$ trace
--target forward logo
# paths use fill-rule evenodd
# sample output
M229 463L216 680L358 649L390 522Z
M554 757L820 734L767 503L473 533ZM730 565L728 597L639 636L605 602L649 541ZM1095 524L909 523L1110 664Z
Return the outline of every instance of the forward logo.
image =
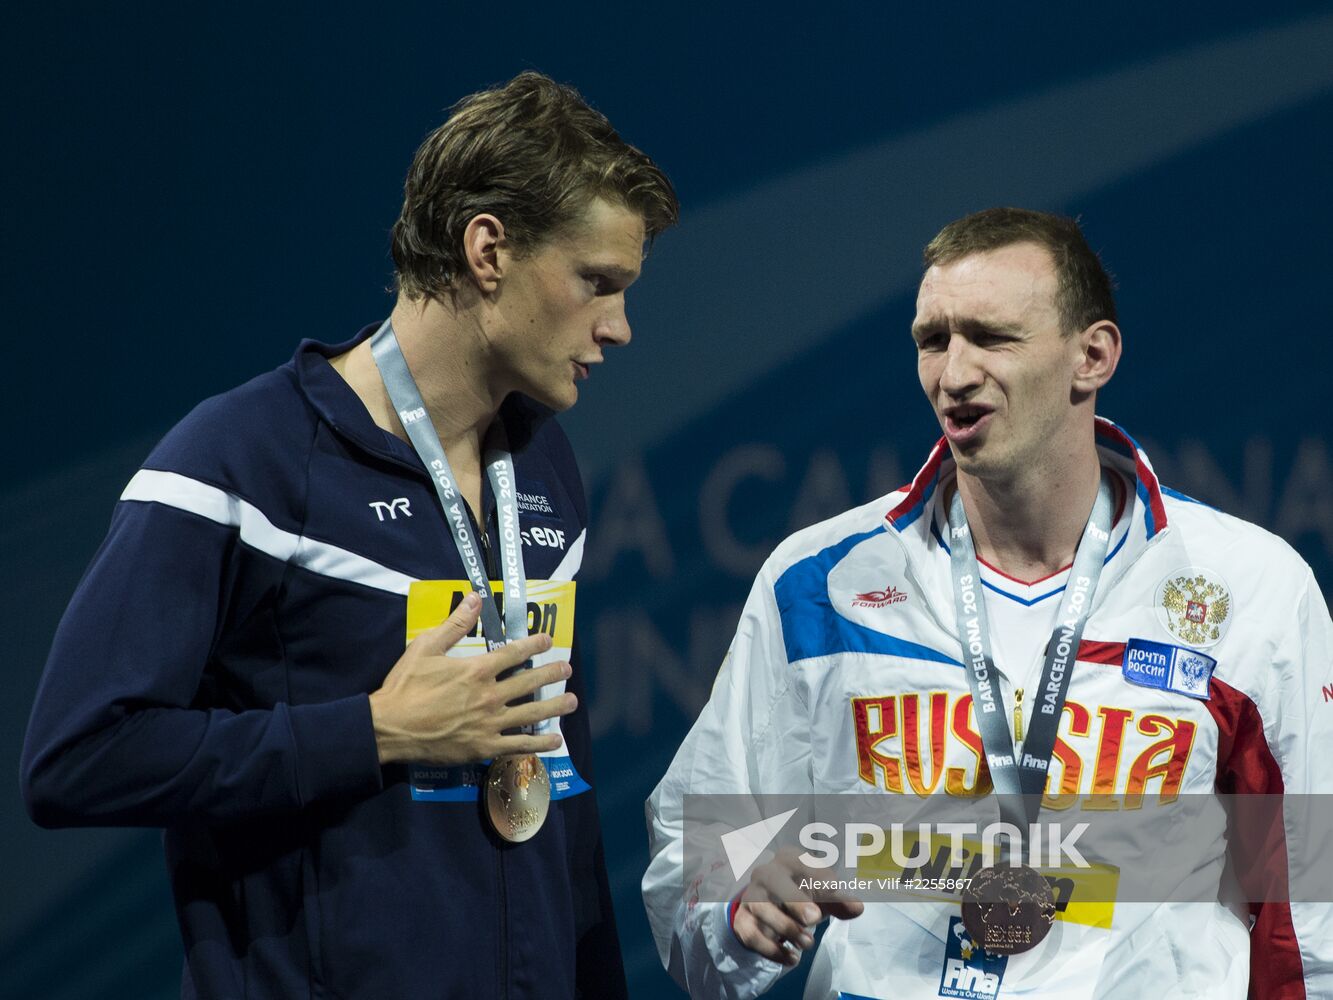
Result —
M399 497L389 501L371 501L368 505L375 511L380 522L384 522L386 511L390 520L396 520L399 512L408 517L412 517L408 498Z
M907 601L907 594L893 586L885 588L887 589L857 594L851 603L852 607L878 608L897 603Z

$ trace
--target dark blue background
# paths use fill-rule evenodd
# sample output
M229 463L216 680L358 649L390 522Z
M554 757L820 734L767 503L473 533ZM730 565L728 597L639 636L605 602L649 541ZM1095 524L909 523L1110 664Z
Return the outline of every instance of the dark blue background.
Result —
M579 599L611 870L634 996L674 995L654 956L636 886L647 860L641 806L704 699L759 558L789 530L888 490L912 475L936 434L916 383L908 334L920 246L949 218L994 203L1017 203L1077 214L1118 280L1127 356L1101 407L1142 439L1165 482L1271 527L1299 547L1328 587L1333 566L1333 481L1323 416L1328 392L1327 235L1333 228L1333 4L1216 5L1190 16L1137 0L1110 8L955 5L941 11L836 3L678 10L657 6L474 7L398 5L373 15L352 5L30 5L6 14L0 78L3 89L7 338L2 539L8 657L0 758L14 774L23 727L51 633L126 480L155 439L197 401L284 361L302 336L340 340L389 310L388 238L410 154L456 98L532 66L575 85L673 176L685 208L681 227L660 240L629 300L636 342L610 359L566 421L584 463L595 520ZM7 860L0 920L0 995L19 997L172 997L181 957L156 835L140 831L37 831L13 791L0 811L0 856Z

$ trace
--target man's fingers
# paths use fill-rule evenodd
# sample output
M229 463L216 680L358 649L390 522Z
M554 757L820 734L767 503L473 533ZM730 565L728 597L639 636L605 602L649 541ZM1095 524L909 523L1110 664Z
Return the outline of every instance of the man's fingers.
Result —
M784 904L789 911L795 915L800 915L799 905L803 904L814 911L814 906L808 894L797 886L793 872L788 866L785 860L778 859L757 869L752 877L752 886L759 898L771 900ZM818 918L815 913L807 923L813 923Z
M772 903L753 903L749 905L754 909L757 922L767 929L768 935L780 941L785 940L802 949L812 946L814 941L805 924L791 915L788 908Z
M850 919L860 915L864 910L864 903L854 897L839 891L821 892L816 898L799 888L796 880L815 877L819 874L801 863L798 856L784 848L772 861L756 870L751 884L766 894L767 898L779 903L786 912L807 927L811 927L827 917L834 916L840 919Z
M480 613L481 602L475 593L469 593L444 622L418 637L424 639L430 652L441 653L451 648L475 629Z
M568 678L571 674L569 663L557 662L521 671L497 683L497 693L506 704L535 693L546 686Z
M737 911L733 926L740 922L742 914L747 914L747 926L750 920L761 935L775 947L770 948L742 938L743 943L769 958L791 966L799 962L801 951L813 946L814 939L808 928L817 923L821 916L819 907L803 892L797 888L785 863L774 862L757 869ZM792 948L781 947L786 941Z
M769 959L788 966L793 966L799 963L803 949L813 944L813 939L772 903L743 903L737 910L733 923L733 928L738 938L745 946ZM775 928L771 921L793 930L790 937ZM785 945L790 940L792 947Z
M843 897L821 902L819 906L824 915L840 919L852 919L864 913L865 903L856 899Z
M490 756L498 756L518 754L535 754L559 749L562 743L561 735L552 733L531 735L522 734L504 735L497 738L494 753Z
M567 693L556 697L534 702L528 702L508 708L501 716L501 725L503 729L532 725L553 717L568 715L574 711L577 706L577 699L573 694Z
M494 675L498 675L550 649L552 644L552 638L546 633L535 634L506 644L493 650L486 655L489 671Z

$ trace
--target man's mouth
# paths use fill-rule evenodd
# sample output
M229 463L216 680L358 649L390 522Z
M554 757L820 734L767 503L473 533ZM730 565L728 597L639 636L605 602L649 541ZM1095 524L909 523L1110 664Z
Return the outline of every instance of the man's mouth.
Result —
M993 411L990 407L978 404L959 404L945 408L944 412L946 437L953 443L964 443L974 438L986 424Z
M575 371L576 380L587 380L589 377L589 366L574 360L573 364Z

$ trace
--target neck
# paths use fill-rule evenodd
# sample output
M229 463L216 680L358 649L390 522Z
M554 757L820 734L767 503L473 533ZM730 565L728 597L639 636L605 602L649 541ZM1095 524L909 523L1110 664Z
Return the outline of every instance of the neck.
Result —
M1087 449L1056 467L1031 467L1012 479L973 476L959 470L957 483L979 558L1008 575L1021 580L1035 580L1054 573L1071 564L1095 500L1101 476L1100 463L1094 446L1090 440Z
M450 304L428 299L413 301L400 298L391 315L395 335L445 452L481 453L481 444L507 393L490 377L486 339L481 329L468 314ZM375 424L406 441L408 437L386 391L367 339L330 362L363 401Z

